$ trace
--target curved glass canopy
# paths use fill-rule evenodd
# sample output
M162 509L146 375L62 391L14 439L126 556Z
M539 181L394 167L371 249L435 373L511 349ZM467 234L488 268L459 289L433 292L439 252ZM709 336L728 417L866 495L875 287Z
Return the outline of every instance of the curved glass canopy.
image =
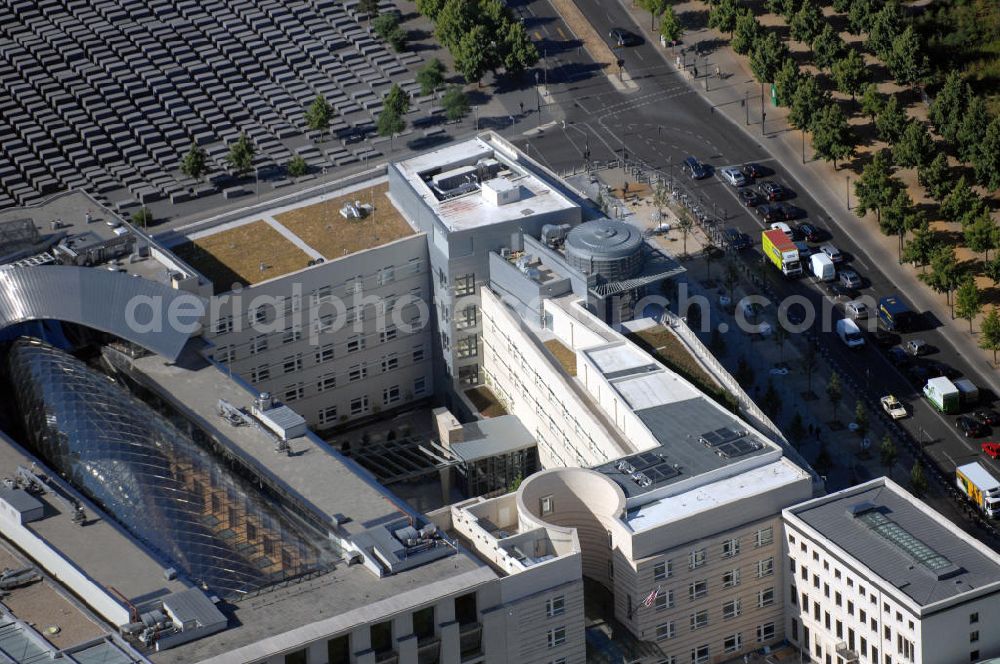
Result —
M264 495L226 467L158 413L109 378L70 355L34 339L21 338L12 344L7 360L10 377L28 437L33 449L55 470L120 522L126 529L193 580L226 597L236 597L287 578L324 568L327 556L322 535L311 533L266 502Z

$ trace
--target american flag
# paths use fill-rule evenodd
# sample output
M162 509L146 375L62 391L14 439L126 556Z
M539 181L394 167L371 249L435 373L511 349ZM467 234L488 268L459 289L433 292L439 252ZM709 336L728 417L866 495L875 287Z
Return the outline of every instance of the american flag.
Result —
M649 609L654 603L660 591L660 587L659 586L651 592L645 599L642 605Z

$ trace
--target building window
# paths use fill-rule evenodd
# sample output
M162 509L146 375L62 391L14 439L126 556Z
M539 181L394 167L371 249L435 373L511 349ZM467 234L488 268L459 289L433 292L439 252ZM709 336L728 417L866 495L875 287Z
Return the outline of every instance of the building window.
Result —
M307 664L307 649L302 649L300 650L285 654L283 660L284 664Z
M479 364L473 364L459 367L459 381L461 385L473 387L479 384Z
M545 496L540 499L540 510L542 516L547 515L552 513L554 508L553 498L550 494L549 496Z
M387 266L379 269L377 276L377 285L382 286L394 281L395 277L395 273L394 266Z
M775 635L775 626L773 622L769 622L757 627L757 642L765 642L773 640Z
M702 610L691 614L690 619L690 627L692 631L706 627L709 623L709 615L708 610Z
M980 659L980 652L979 650L975 650L970 652L970 662L978 662Z
M415 275L420 274L423 268L423 262L421 258L420 257L409 259L408 264L409 271L411 275Z
M980 613L976 612L975 613L971 613L969 617L969 624L978 624L979 620L979 614Z
M689 598L691 601L704 597L707 593L707 580L699 580L689 584Z
M735 556L739 553L740 547L739 540L734 538L723 542L722 549L722 557L726 558Z
M349 381L352 382L364 379L367 375L367 367L363 364L358 365L354 365L350 368L348 373Z
M728 571L724 573L722 578L723 582L723 587L733 587L740 584L740 570L737 568Z
M462 276L456 277L454 281L454 294L457 296L470 295L475 292L475 274L468 274Z
M760 529L756 531L755 542L757 547L767 546L773 542L773 528L771 527Z
M304 397L304 385L300 383L299 384L287 386L286 387L283 393L283 401L288 402L292 402Z
M268 349L268 340L266 335L258 335L251 341L249 351L250 355L255 355Z
M548 647L551 648L563 645L566 641L566 631L565 627L561 627L548 630L547 635L547 639Z
M226 364L233 362L236 358L236 353L235 348L226 346L228 347L222 347L215 349L214 356L219 363Z
M391 355L384 356L381 363L382 368L382 372L387 372L392 371L398 368L399 364L399 360L397 354L389 354Z
M352 294L361 293L363 286L363 277L359 275L345 281L345 292L348 294Z
M691 664L707 664L710 660L710 653L708 645L701 645L691 650Z
M286 357L283 361L283 372L287 374L301 371L302 367L302 358L300 354Z
M380 343L385 343L392 340L396 339L398 335L398 331L395 325L387 325L384 329L380 331Z
M546 612L548 617L552 617L560 615L565 612L565 597L561 595L559 596L548 599L546 603Z
M668 590L660 592L656 595L655 602L655 610L660 611L665 610L674 606L673 589L668 589Z
M318 413L318 419L321 424L330 424L337 420L337 406L330 406L325 408L320 409Z
M656 640L660 641L672 638L675 636L674 624L673 620L663 623L656 626Z
M251 378L252 382L256 383L270 379L270 368L267 364L251 369Z
M723 603L722 607L723 617L725 619L729 619L737 617L741 614L741 600L737 598Z
M463 358L476 357L478 354L478 337L474 335L465 337L459 339L456 344L456 350L458 358Z
M689 557L689 569L695 569L704 565L706 561L706 551L705 548L690 552Z
M742 638L740 633L737 633L724 638L724 652L729 653L737 652L742 649Z
M774 602L774 591L773 587L770 587L758 592L758 607L764 607L772 605Z
M225 334L233 331L233 319L228 317L218 319L215 323L213 330L215 334Z
M774 573L774 560L772 556L766 559L758 561L757 567L758 569L758 578L769 576Z
M655 581L663 580L671 576L672 570L671 562L668 560L658 563L656 563L653 568L653 576Z
M317 382L317 392L323 392L336 387L336 375L333 373L329 373L320 377Z
M421 345L415 346L412 352L412 362L417 363L423 361L424 357L424 347Z
M414 380L413 387L413 391L415 395L420 395L424 393L426 389L426 381L425 377L419 377Z
M384 405L391 405L401 400L401 392L399 386L397 385L388 387L383 390L383 401Z
M285 331L283 335L283 343L287 344L297 342L301 340L302 336L302 331L301 327L292 327Z
M367 395L356 398L351 401L350 406L351 415L356 416L367 412L369 408L369 399Z
M326 344L317 351L315 358L317 363L323 363L334 359L334 344Z
M476 327L478 323L478 308L474 306L468 306L459 311L455 319L455 324L457 329L466 329Z
M978 630L970 632L969 638L969 642L971 643L975 643L979 641L979 631Z
M364 348L364 337L359 335L355 335L347 340L346 349L348 353L356 352Z

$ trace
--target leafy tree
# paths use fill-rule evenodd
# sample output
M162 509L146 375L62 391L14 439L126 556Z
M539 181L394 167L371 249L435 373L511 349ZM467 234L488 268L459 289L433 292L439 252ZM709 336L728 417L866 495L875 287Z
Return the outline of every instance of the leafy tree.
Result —
M508 21L501 44L503 49L501 62L505 70L509 73L519 73L536 64L540 58L536 46L530 39L523 23L519 21Z
M997 352L1000 351L1000 313L993 306L983 319L980 329L979 347L985 350L993 351L995 365L997 361ZM1000 259L993 259L999 261L1000 263Z
M853 101L859 93L863 92L868 81L868 72L863 58L859 52L852 48L848 48L843 56L834 61L831 68L832 76L838 90L851 96Z
M953 185L950 192L941 203L940 212L946 219L963 223L963 225L989 210L978 195L967 183L963 175Z
M885 61L892 48L893 41L902 31L902 24L903 20L902 11L897 0L887 0L878 11L871 16L865 47Z
M984 275L993 281L994 286L1000 285L1000 256L993 256L995 257L984 262L983 271Z
M832 6L835 12L842 13L848 12L852 4L852 0L833 0Z
M876 0L853 0L848 13L849 27L850 34L859 35L868 31L871 25L873 17L877 10Z
M723 275L723 283L728 292L730 302L733 302L733 294L735 286L739 281L739 269L734 261L731 260L726 263L726 269Z
M959 269L952 246L940 245L934 251L930 260L931 271L920 275L920 279L927 283L935 292L947 294L950 302L950 293L957 281Z
M935 200L940 201L949 193L952 185L951 174L946 154L942 151L938 151L934 158L930 163L918 168L918 181L925 189L930 197Z
M393 84L383 101L383 109L387 108L402 116L409 112L411 103L410 96L397 84Z
M885 235L896 235L898 239L898 252L901 260L905 234L919 223L919 217L905 188L900 185L892 187L894 192L888 203L882 206L879 221L880 228Z
M286 169L289 175L293 177L299 177L306 174L308 171L308 165L304 158L299 155L297 155L290 159L286 166Z
M806 0L799 8L791 18L789 25L792 38L809 45L821 32L825 23L818 3Z
M935 147L930 135L925 126L918 120L911 118L905 124L905 128L897 142L892 147L893 159L897 165L906 168L922 166L931 160Z
M466 95L460 86L454 85L449 87L442 98L442 103L447 119L451 121L456 121L460 120L468 114L470 106Z
M814 63L821 69L830 69L834 63L844 55L847 49L843 41L831 25L823 20L823 28L813 39L811 44Z
M772 31L767 31L764 36L757 39L753 45L750 55L750 65L755 77L761 82L773 82L776 74L783 62L789 55L787 46L781 41L776 32Z
M445 3L445 0L416 0L416 7L418 12L428 18L434 23L437 19L438 15Z
M880 454L880 464L885 468L887 473L891 476L892 467L895 465L898 459L898 452L895 445L890 436L886 434L881 443L879 452Z
M911 469L910 480L910 486L912 491L916 497L921 498L927 493L929 486L921 464L919 460L915 460Z
M881 113L886 101L885 96L878 92L877 86L873 83L869 83L864 87L861 103L861 107L862 113L870 117L872 123L876 122L877 116Z
M229 152L226 157L226 162L237 176L243 176L249 173L253 167L253 159L255 155L255 148L245 133L241 132L237 140L230 145Z
M832 468L833 464L833 460L829 452L828 446L824 440L820 445L816 458L813 464L814 469L822 476L826 476Z
M791 102L790 112L788 118L792 125L800 129L807 129L811 127L814 119L821 108L826 105L831 105L828 95L823 92L816 77L803 72L799 83L796 87L794 96Z
M677 227L681 231L682 235L683 255L687 256L686 244L688 237L694 226L693 221L688 214L679 215Z
M988 109L984 98L977 95L972 95L957 127L955 140L959 157L967 163L975 163L978 156L981 143L986 135L990 120Z
M736 27L739 6L736 0L720 0L710 7L708 23L710 27L717 29L722 32L729 33L731 37Z
M372 27L375 33L385 41L389 43L395 51L400 51L405 48L406 40L406 33L399 25L400 18L398 14L393 12L379 14L372 22Z
M837 170L837 161L849 157L853 152L856 145L856 137L839 105L835 103L826 103L814 117L812 124L813 134L813 148L820 157L827 161L831 161Z
M802 74L793 57L788 57L783 62L781 67L775 77L774 83L776 88L777 100L780 105L785 106L790 105L795 96L796 89L802 78Z
M766 0L766 6L769 11L780 15L786 19L786 21L790 20L797 11L803 2L806 2L810 0Z
M661 16L660 33L663 38L666 42L673 43L679 41L685 32L685 29L678 16L672 6L668 6ZM733 26L735 27L735 12ZM728 31L732 34L733 28Z
M930 229L929 225L926 220L915 229L909 242L905 245L903 253L903 260L925 269L933 253L941 243L934 231Z
M972 275L967 275L960 285L956 293L954 310L957 316L968 321L970 326L970 334L973 330L973 321L977 315L981 312L982 308L981 294Z
M750 8L743 8L738 14L730 44L734 51L739 54L744 55L749 54L755 43L762 34L764 30Z
M869 210L874 210L881 225L881 209L889 204L898 188L898 182L892 176L892 167L888 149L884 149L875 154L871 161L864 166L860 177L855 183L855 191L858 202L855 208L856 214L862 217L866 215Z
M1000 188L1000 116L996 116L991 120L980 146L974 163L977 182L986 188L994 191Z
M886 58L886 63L890 72L899 84L911 86L921 81L926 75L929 69L928 57L923 52L922 43L913 26L909 24L903 32L894 38Z
M207 153L193 141L188 151L184 156L181 163L180 169L182 173L190 177L200 180L202 175L206 172Z
M489 63L487 47L488 33L486 28L482 25L475 25L460 37L456 47L451 50L455 60L455 65L457 69L469 83L478 83L489 69Z
M655 17L662 13L667 6L666 0L639 0L639 6L650 13L651 17L651 29L655 27Z
M421 91L421 95L426 96L431 94L443 85L444 81L444 76L446 69L444 64L438 58L433 58L417 71L416 82L420 85Z
M409 95L401 89L398 84L394 84L384 98L382 110L377 119L377 131L380 136L391 138L405 130L406 126L405 114L409 111L410 103Z
M370 16L378 13L379 9L378 0L359 0L356 8L358 12Z
M838 373L834 371L831 375L826 387L826 395L831 404L833 416L835 419L838 406L843 396L841 382Z
M968 88L963 82L957 69L953 69L947 76L943 85L934 100L930 108L930 117L939 134L949 142L955 142L958 130L968 103Z
M145 206L141 206L139 210L135 211L131 216L132 225L140 226L145 229L154 221L153 213Z
M863 436L867 433L869 424L869 419L866 407L861 400L857 400L855 409L854 418L855 424L858 426L856 430L859 436Z
M877 116L875 121L876 129L880 139L890 144L896 143L902 135L907 120L907 116L900 104L898 98L894 95L890 95L888 99Z
M461 39L476 23L478 17L476 16L477 3L466 0L446 0L438 12L435 24L435 33L439 41L454 55ZM482 47L484 51L489 45L484 27L482 32L483 38Z
M333 110L331 106L322 95L317 95L305 111L305 119L307 128L311 131L324 132L329 129Z
M976 253L984 253L988 261L990 250L996 248L995 244L996 238L997 228L989 214L983 214L966 224L963 231L966 246L972 251Z

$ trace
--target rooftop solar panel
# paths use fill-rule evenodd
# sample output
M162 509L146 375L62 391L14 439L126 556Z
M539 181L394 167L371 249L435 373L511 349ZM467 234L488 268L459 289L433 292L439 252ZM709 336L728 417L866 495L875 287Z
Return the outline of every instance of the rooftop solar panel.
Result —
M745 432L740 432L730 428L724 427L705 433L700 436L702 443L709 447L717 447L726 443L737 439L745 435Z

